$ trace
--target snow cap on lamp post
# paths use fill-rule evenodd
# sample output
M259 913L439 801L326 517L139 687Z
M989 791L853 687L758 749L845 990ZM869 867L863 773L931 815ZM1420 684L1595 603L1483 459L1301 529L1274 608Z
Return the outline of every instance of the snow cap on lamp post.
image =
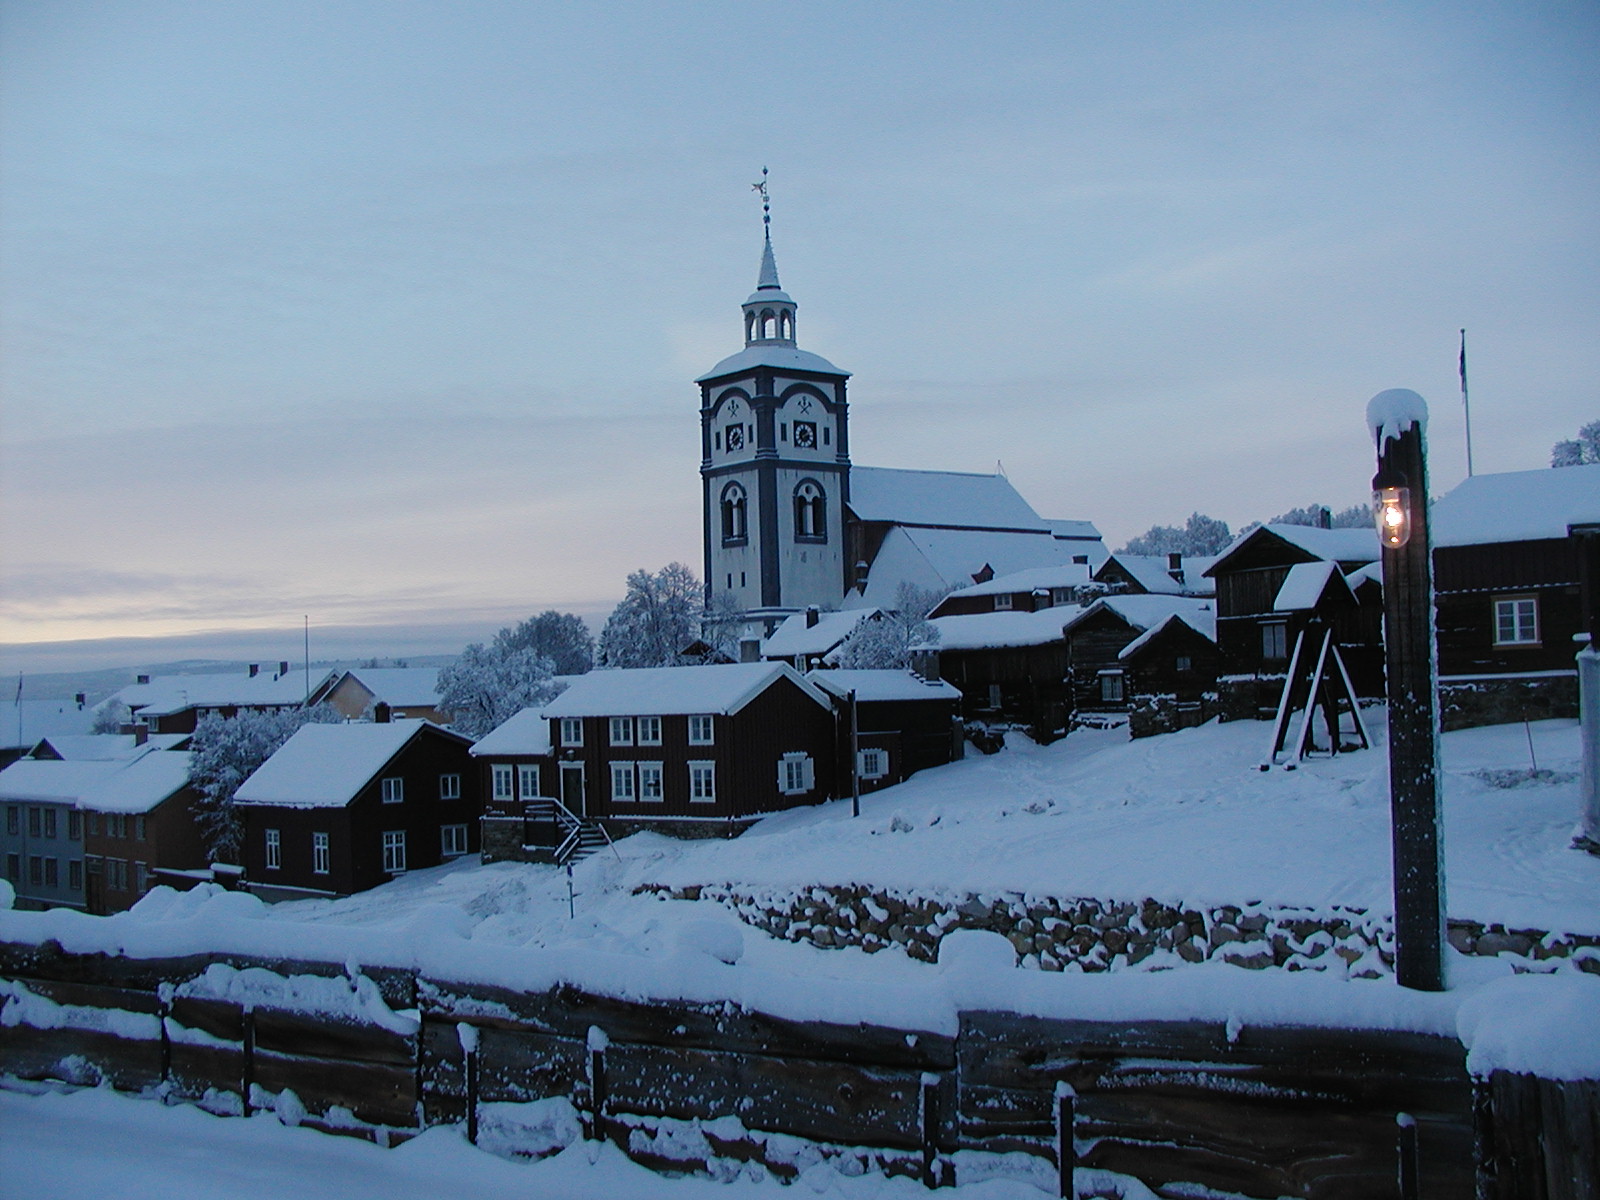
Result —
M1410 538L1412 523L1409 481L1403 472L1384 466L1372 480L1374 514L1378 533L1383 547L1394 550L1404 546ZM1398 439L1413 427L1425 433L1428 415L1426 403L1420 395L1410 389L1389 389L1374 396L1367 405L1367 420L1381 461L1384 457L1385 443L1391 439Z

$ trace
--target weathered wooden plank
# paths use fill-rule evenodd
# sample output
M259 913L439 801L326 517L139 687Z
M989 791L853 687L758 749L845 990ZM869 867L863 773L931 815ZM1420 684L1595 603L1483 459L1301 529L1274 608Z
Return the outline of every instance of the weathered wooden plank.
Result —
M0 1072L26 1079L55 1079L91 1086L107 1082L120 1089L137 1090L159 1084L162 1074L160 1040L131 1040L106 1032L76 1028L41 1029L20 1025L0 1029Z
M921 1146L919 1086L922 1072L842 1063L611 1042L605 1056L610 1109L639 1115L710 1119L736 1116L746 1127L842 1144L914 1149Z
M160 1000L154 992L89 983L30 978L14 980L32 992L57 1004L153 1015L161 1010Z
M170 1044L170 1061L167 1082L178 1095L193 1099L201 1098L208 1090L240 1094L243 1071L243 1050L240 1044L214 1044L173 1040Z
M478 1025L519 1028L582 1041L591 1025L601 1027L615 1040L638 1044L732 1050L758 1054L790 1054L815 1060L870 1063L935 1071L952 1069L955 1059L954 1040L946 1035L861 1024L846 1025L789 1020L727 1003L637 1002L596 995L566 985L545 993L524 993L484 985L429 979L419 984L419 999L425 1011L443 1017L467 1019Z
M151 958L131 958L117 955L66 953L54 939L38 944L0 942L0 976L99 985L154 993L162 982L182 982L200 973L216 958L208 954Z
M413 1066L417 1060L417 1037L403 1034L372 1024L354 1023L323 1014L296 1012L273 1008L254 1009L257 1047L262 1050L324 1058Z
M487 1028L480 1032L480 1098L484 1101L526 1101L558 1096L576 1096L585 1077L586 1049L584 1043L538 1033Z
M1545 1186L1539 1133L1542 1123L1539 1111L1537 1088L1528 1086L1531 1077L1496 1070L1492 1076L1499 1169L1497 1175L1501 1195L1511 1200L1550 1200Z
M230 1001L199 997L175 995L170 1004L170 1019L179 1025L219 1039L237 1043L243 1039L243 1009L237 1004Z
M254 1062L255 1083L272 1094L291 1088L308 1111L322 1117L335 1105L348 1109L358 1120L377 1125L412 1127L418 1125L415 1071L384 1064L292 1056L257 1049Z

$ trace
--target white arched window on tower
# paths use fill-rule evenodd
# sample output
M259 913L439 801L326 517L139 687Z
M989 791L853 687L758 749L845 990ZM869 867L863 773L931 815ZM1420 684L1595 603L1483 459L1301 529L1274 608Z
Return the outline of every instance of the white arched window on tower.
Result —
M794 494L794 523L796 540L826 541L826 500L824 491L816 481L808 479L798 485Z
M721 520L722 538L725 543L744 541L747 536L747 502L745 490L738 483L732 483L723 489L721 497Z

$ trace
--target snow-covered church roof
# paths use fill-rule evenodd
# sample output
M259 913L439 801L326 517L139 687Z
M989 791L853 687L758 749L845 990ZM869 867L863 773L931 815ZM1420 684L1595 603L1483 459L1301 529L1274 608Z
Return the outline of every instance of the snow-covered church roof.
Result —
M848 609L870 606L892 609L900 582L908 582L927 590L944 591L953 587L969 586L986 567L998 576L1038 567L1055 567L1070 563L1072 543L1031 533L977 529L950 529L900 525L889 530L872 562L865 592L852 590L841 607Z
M957 529L1003 530L1053 534L1052 526L1041 518L1003 475L853 466L850 477L850 509L860 521Z

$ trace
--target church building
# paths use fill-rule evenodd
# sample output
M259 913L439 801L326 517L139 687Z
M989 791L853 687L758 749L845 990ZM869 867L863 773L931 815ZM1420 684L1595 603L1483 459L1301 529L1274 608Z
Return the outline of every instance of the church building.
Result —
M1095 571L1108 556L1097 530L1087 521L1046 521L999 475L851 466L847 371L797 345L795 302L779 284L768 219L756 288L743 306L744 347L699 377L702 455L704 572L708 601L740 614L759 633L770 633L785 617L814 606L824 610L891 605L902 581L939 592L1021 569L1078 562Z

